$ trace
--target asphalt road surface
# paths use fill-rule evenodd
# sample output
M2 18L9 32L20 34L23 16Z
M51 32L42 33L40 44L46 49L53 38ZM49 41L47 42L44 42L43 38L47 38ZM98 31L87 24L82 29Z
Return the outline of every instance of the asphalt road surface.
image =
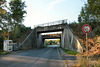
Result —
M62 60L61 59L60 53L59 52L56 46L51 47L53 46L50 46L50 47L38 49L29 50L25 51L21 51L15 52L9 55L7 55L7 56L0 59L0 67L64 67L64 64Z

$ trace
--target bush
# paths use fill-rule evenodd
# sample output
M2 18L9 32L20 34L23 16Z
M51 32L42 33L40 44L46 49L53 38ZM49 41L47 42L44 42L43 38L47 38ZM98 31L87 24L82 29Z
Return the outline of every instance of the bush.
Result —
M100 26L96 27L94 33L95 31L95 34L100 36L100 27L98 27Z
M49 46L49 42L48 43L47 41L46 46Z
M78 67L100 67L100 60L98 60L96 61L96 60L93 60L93 58L91 57L88 58L88 61L87 58L79 54L78 56L79 61L78 62L80 63L78 64L79 66ZM77 66L76 67L77 67Z

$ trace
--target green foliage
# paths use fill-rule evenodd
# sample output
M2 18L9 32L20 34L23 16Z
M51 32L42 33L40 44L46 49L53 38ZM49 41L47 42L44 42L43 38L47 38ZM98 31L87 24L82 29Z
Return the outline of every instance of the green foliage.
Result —
M22 2L22 0L12 0L14 1L10 1L9 6L10 6L11 16L14 21L13 22L17 24L21 24L23 20L24 16L24 14L27 12L23 9L27 6L25 6L25 2Z
M21 28L22 30L22 23L24 19L24 14L27 12L23 9L27 6L25 6L25 2L22 2L22 0L11 0L9 4L9 7L8 7L5 5L6 1L7 0L3 0L1 1L0 2L0 9L3 9L5 6L7 9L7 11L4 15L1 11L0 14L0 29L2 30L2 34L10 32L10 36L12 36L9 38L14 39L20 37L20 36L22 32ZM5 39L5 36L4 37Z
M16 29L16 33L11 32L11 34L10 39L14 39L19 38L27 32L27 31L31 31L31 27L26 27L23 25L18 25Z
M90 13L94 15L98 18L98 21L100 21L100 0L86 0L88 1Z
M55 41L57 45L58 42L60 45L60 39L59 39Z
M77 67L100 67L100 59L96 60L95 59L94 61L92 57L87 59L88 58L81 56L80 54L77 56L79 60L78 63L79 61L79 66Z
M85 23L94 22L100 22L100 0L88 0L88 2L83 6L80 14L78 18L78 21L81 22Z
M46 44L47 46L50 45L54 45L52 44L57 45L59 43L60 45L60 39L56 39L58 40L46 40Z
M88 4L85 4L82 8L81 12L78 18L78 21L81 23L87 23L91 22L96 21L96 17L91 14L89 9L88 6L89 8Z
M10 52L6 52L0 49L0 55L10 54L8 53Z
M49 42L46 42L46 46L49 46Z
M79 53L74 51L62 48L64 51L65 52L68 54L75 55L79 54Z
M100 36L100 26L98 27L96 27L94 33L95 31L95 34Z
M100 27L99 24L100 26L100 0L87 0L87 3L85 3L81 10L81 11L78 17L78 21L79 23L88 24L93 28L91 29L96 31L94 31L95 33L95 35L100 35L100 32L98 31L100 31L98 27Z
M78 23L74 21L70 23L69 24L69 25L74 24L78 24Z
M6 7L6 0L1 0L0 3L0 14L6 14L6 10L3 8Z
M11 0L9 4L11 13L10 15L13 20L12 22L14 26L13 30L14 34L15 37L13 38L19 37L20 36L20 32L19 25L21 25L24 19L24 14L27 12L23 9L27 6L25 6L25 2L22 2L22 0L12 0L12 2Z

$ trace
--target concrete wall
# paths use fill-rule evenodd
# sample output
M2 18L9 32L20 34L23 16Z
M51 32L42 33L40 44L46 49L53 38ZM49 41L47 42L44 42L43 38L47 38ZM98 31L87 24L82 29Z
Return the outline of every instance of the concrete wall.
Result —
M41 33L38 33L37 36L37 48L39 48L44 47L42 37Z
M61 38L61 45L63 48L75 51L82 52L83 51L83 47L82 47L80 42L78 38L75 36L74 36L72 31L67 24L61 24L57 25L43 27L37 27L37 28L32 30L32 31L22 44L22 47L20 48L25 49L37 48L44 47L44 39L43 41L41 33L45 32L49 32L62 31Z
M63 29L61 36L61 47L65 48L63 47L65 47L64 44L64 31Z
M64 34L62 36L64 37L62 37L64 40L63 39L64 43L64 48L62 45L63 48L75 51L80 52L80 53L83 52L83 48L79 40L76 36L74 36L70 28L66 26L66 28L64 28L64 30L62 34Z
M77 50L75 46L75 44L74 39L75 41L74 36L72 33L69 29L65 28L64 31L65 35L64 33L64 43L65 47L63 48L75 51Z
M20 47L20 49L30 49L38 47L37 46L37 42L36 38L37 40L36 35L36 30L34 28L31 32L22 43Z

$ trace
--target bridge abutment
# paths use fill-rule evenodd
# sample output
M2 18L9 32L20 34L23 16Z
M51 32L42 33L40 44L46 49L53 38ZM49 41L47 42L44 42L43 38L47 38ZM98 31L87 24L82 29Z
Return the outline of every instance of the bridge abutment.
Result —
M72 30L69 28L68 24L60 24L56 25L48 26L40 27L42 26L37 27L34 29L33 30L22 44L22 49L38 48L40 48L46 46L44 45L45 41L44 43L45 39L42 39L42 37L41 33L47 32L51 32L62 31L61 38L60 37L61 41L61 47L67 49L75 51L82 52L83 50L83 49L80 42L79 42L78 38L74 35L73 34Z

